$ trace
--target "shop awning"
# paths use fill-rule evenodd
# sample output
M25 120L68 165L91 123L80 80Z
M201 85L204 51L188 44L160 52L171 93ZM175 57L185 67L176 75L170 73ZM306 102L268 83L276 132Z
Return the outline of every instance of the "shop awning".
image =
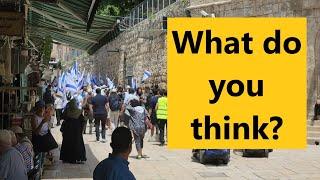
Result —
M109 33L113 31L116 24L116 17L107 17L95 15L96 10L100 0L46 0L48 1L43 0L39 1L30 1L29 4L27 22L27 33L31 39L34 38L43 38L50 35L54 41L69 45L75 48L92 52L92 48L97 46L104 37Z

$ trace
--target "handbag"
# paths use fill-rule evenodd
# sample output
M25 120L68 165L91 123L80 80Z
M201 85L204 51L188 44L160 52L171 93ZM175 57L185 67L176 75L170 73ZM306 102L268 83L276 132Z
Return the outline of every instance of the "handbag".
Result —
M33 134L33 138L32 139L35 151L38 152L49 152L50 150L58 148L58 145L51 133L49 129L48 133L42 136L41 135L37 135Z

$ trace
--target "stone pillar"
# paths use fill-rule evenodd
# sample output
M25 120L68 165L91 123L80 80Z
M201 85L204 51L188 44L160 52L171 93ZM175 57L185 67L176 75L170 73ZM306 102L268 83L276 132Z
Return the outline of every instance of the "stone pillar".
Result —
M6 42L3 48L3 51L4 69L5 70L3 78L5 84L9 84L12 83L12 79L11 66L11 54L10 39L8 39L10 40Z

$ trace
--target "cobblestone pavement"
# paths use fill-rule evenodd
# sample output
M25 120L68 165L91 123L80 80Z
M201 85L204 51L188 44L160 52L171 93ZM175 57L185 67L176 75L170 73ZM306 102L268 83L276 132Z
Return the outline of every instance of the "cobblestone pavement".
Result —
M177 179L181 180L196 179L320 179L320 146L310 146L305 150L276 150L269 155L269 158L244 158L237 153L231 152L231 160L228 166L203 165L191 159L191 150L169 150L165 147L160 147L157 142L145 142L145 147L144 151L150 158L138 160L134 158L136 152L134 147L129 159L130 165L130 169L138 180L148 180ZM84 135L86 149L88 161L82 165L64 164L59 160L59 151L55 151L55 163L51 166L46 166L43 178L46 179L92 179L93 171L98 162L106 158L111 151L110 144L110 133L108 133L107 143L95 142L95 135ZM58 127L54 127L51 131L60 145L62 138ZM145 139L148 140L148 134Z

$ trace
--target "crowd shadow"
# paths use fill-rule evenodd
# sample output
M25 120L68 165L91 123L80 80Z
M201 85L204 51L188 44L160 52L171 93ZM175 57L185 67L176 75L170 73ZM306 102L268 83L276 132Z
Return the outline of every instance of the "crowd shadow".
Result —
M44 171L43 174L42 179L70 179L70 178L74 179L78 179L87 178L92 179L93 177L93 171L95 167L99 162L98 160L93 153L89 145L85 144L86 153L87 161L82 164L77 164L63 163L60 159L59 161L61 143L60 145L59 143L59 148L55 150L54 155L55 153L55 161L53 165L49 165L44 167Z

